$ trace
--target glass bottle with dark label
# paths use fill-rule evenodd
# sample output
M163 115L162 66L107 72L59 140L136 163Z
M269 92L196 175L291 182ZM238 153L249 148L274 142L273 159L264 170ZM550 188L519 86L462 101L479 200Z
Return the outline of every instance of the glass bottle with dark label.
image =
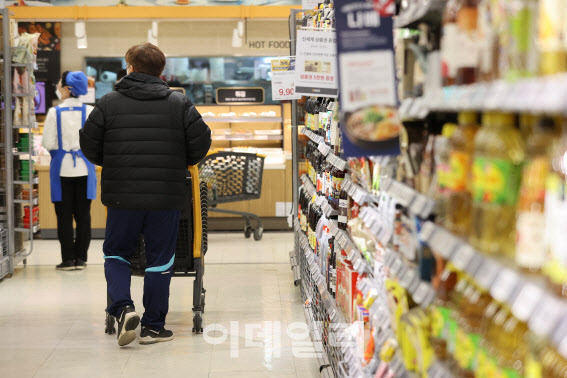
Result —
M348 203L349 201L347 193L341 185L338 202L339 202L339 206L338 225L339 229L345 230L347 229L348 215Z

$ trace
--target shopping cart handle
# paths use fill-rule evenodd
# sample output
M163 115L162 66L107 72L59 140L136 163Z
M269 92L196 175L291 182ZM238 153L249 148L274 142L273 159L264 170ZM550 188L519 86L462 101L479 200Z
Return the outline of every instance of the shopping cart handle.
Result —
M193 258L201 258L202 238L202 224L201 203L200 190L199 171L197 165L192 165L188 167L188 169L191 175L191 188L193 200L193 233L194 237L193 246Z

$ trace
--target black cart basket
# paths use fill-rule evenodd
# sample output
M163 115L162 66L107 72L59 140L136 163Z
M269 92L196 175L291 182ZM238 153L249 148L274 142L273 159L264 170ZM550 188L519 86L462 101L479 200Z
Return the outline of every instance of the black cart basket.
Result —
M253 232L255 240L261 240L263 232L263 225L261 220L256 214L240 211L215 208L219 204L256 199L260 199L261 193L264 163L264 156L252 153L222 151L210 154L199 163L199 173L201 180L207 185L209 211L242 216L246 222L244 230L245 237L249 238ZM257 222L257 227L253 229L250 222L250 218L254 218Z
M193 291L193 332L202 334L202 316L204 312L205 300L205 290L203 286L204 264L204 259L207 248L207 187L205 183L199 180L199 171L197 166L190 166L186 184L188 193L184 207L181 213L173 269L173 276L195 277ZM146 268L145 245L143 235L140 235L137 251L130 261L130 267L133 275L143 276ZM115 333L114 318L106 313L106 325L105 332L109 334Z

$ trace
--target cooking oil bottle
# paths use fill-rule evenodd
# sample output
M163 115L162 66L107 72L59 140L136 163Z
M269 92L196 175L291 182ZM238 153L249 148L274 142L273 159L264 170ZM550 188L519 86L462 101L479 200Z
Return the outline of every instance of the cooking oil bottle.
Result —
M553 154L551 165L552 169L546 181L545 210L545 237L549 258L544 267L544 273L549 278L553 291L562 296L567 298L567 232L565 232L567 225L567 187L566 183L567 175L567 130L566 121L562 119L562 135Z
M467 239L470 229L470 223L472 203L472 189L471 185L473 156L474 152L474 138L478 129L477 114L472 112L463 112L458 114L459 126L453 133L449 140L449 161L450 171L448 183L446 226L456 234Z
M539 272L543 265L547 260L544 232L545 228L544 204L545 200L545 183L551 167L551 148L557 135L554 119L549 118L539 118L526 140L526 162L523 168L522 181L518 202L516 230L517 234L516 243L516 254L515 259L516 263L521 269L535 273Z
M511 314L509 307L504 304L496 314L493 319L494 345L496 352L495 354L499 365L503 371L505 377L523 377L526 358L528 352L528 348L526 344L526 334L528 330L526 323L519 320Z
M483 119L483 126L476 135L474 142L475 149L473 167L473 197L472 224L470 242L478 249L488 254L513 259L515 251L516 217L516 207L521 178L521 165L524 160L524 146L519 132L514 128L515 120L513 114L501 113L486 114Z
M450 160L450 139L457 129L457 125L450 123L446 123L443 127L441 135L435 138L434 157L436 168L435 168L437 177L436 200L436 212L437 216L436 220L441 224L445 223L447 214L449 189L452 182Z

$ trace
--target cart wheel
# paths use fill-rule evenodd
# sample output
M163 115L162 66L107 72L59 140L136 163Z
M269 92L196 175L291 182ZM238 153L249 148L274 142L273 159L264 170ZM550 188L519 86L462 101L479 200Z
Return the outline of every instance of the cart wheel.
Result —
M257 241L261 240L263 235L263 229L264 228L260 227L254 230L254 239Z
M202 317L201 312L196 312L194 313L193 322L193 327L192 332L196 334L200 334L203 332L202 321Z
M251 236L253 231L251 227L250 226L246 226L244 232L245 238L250 238Z
M113 316L107 313L106 314L105 329L105 333L110 335L116 333L115 324L115 320Z

